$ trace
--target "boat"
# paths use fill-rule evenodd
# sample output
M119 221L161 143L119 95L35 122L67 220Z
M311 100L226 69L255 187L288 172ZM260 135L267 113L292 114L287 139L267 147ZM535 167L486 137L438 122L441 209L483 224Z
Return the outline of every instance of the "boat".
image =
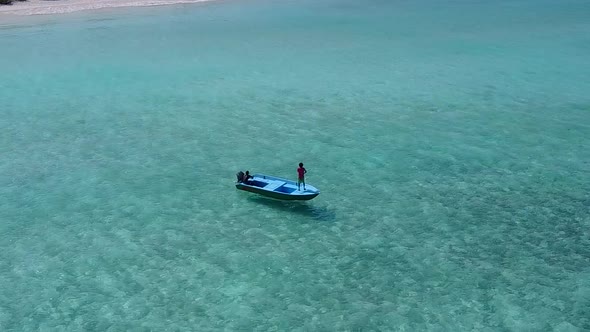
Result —
M261 174L255 174L246 181L243 181L244 176L244 172L237 173L238 181L235 185L237 189L246 191L281 200L310 200L316 197L320 194L319 190L313 186L306 184L304 191L301 184L301 190L299 190L296 181L286 179L278 177Z

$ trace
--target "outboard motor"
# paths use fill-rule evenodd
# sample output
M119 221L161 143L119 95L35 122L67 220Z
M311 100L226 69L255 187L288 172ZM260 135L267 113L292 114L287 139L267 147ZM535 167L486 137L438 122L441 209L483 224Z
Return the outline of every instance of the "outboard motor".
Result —
M237 178L237 182L242 183L244 180L245 175L243 171L240 171L236 174Z

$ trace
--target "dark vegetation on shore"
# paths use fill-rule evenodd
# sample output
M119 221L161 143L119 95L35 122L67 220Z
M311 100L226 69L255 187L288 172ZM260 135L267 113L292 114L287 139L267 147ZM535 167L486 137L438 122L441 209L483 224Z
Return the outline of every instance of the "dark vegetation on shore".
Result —
M0 0L0 5L10 5L15 1L27 1L25 0Z

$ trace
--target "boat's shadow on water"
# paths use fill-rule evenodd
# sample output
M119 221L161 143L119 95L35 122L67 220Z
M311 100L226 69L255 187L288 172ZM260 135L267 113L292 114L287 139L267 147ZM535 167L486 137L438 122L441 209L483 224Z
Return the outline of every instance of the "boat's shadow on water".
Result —
M310 202L302 201L283 201L270 198L254 196L250 198L251 201L285 213L302 215L320 221L332 221L336 219L335 212L328 208L316 205Z

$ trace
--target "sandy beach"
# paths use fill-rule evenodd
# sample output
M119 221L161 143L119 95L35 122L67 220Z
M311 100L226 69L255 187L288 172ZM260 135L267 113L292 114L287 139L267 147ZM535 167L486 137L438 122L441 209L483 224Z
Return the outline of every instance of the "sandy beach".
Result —
M0 15L39 15L69 13L79 11L107 8L145 6L151 6L194 3L206 1L208 0L64 0L60 1L42 0L29 0L24 2L16 2L11 5L0 6Z

